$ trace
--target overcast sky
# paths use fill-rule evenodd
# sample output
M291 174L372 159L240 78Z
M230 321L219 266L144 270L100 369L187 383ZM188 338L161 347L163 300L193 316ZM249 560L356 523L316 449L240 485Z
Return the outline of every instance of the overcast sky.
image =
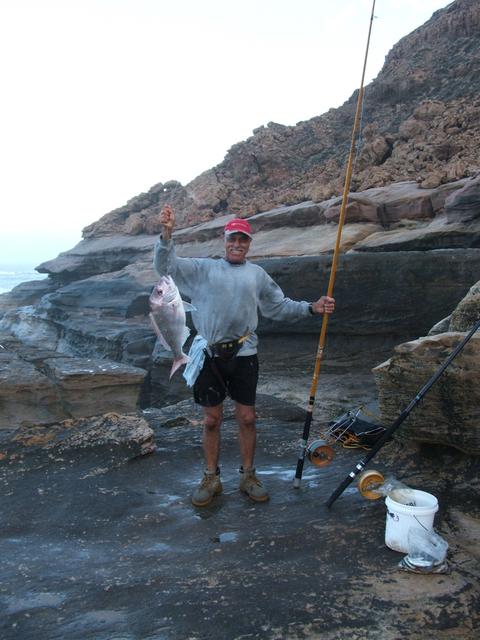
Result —
M221 162L230 146L249 137L253 129L272 120L290 126L341 105L359 86L372 0L112 0L0 0L0 78L2 94L0 105L0 160L1 182L0 262L42 262L75 245L81 238L82 228L156 183L176 179L185 184L205 170ZM434 11L451 3L445 0L377 0L366 82L376 77L389 50L398 40L428 20Z

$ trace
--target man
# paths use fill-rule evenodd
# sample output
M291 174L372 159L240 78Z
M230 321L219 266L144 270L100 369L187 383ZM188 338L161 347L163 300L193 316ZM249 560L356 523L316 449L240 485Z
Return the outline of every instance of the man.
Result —
M240 471L240 490L258 503L270 499L267 490L255 474L254 461L256 442L255 404L258 376L257 339L258 310L267 318L289 322L321 313L333 313L334 299L323 295L317 302L294 301L285 297L281 289L261 267L246 260L253 236L250 225L246 219L232 219L224 228L225 254L223 259L177 257L172 239L175 217L171 207L166 204L161 213L162 234L154 249L154 267L159 275L171 275L182 293L189 297L195 309L192 313L192 320L198 333L189 354L198 361L199 345L201 354L200 370L193 384L194 401L203 407L204 415L203 445L206 467L203 478L192 496L192 503L198 507L208 505L222 490L218 465L220 449L220 429L223 416L223 402L227 394L234 400L242 464Z

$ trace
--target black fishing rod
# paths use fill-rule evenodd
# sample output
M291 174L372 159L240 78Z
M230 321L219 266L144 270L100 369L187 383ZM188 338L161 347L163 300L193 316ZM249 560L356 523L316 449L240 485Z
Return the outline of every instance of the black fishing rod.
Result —
M402 412L392 425L387 429L378 441L361 461L356 466L332 494L326 502L326 506L330 508L337 498L341 495L354 479L390 438L394 432L403 422L414 408L432 387L455 358L462 350L474 334L480 327L480 318L469 332L424 386L410 403Z

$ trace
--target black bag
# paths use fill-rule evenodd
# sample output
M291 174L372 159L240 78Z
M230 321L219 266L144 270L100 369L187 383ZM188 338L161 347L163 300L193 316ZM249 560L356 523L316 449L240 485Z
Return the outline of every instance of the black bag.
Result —
M345 448L360 448L369 449L376 443L386 430L384 426L377 422L370 421L362 412L362 406L358 409L349 411L328 423L328 431L330 435L341 442Z
M213 355L219 357L221 360L226 361L230 360L236 356L240 350L243 345L244 340L242 339L230 340L232 341L213 343L210 347L213 353Z

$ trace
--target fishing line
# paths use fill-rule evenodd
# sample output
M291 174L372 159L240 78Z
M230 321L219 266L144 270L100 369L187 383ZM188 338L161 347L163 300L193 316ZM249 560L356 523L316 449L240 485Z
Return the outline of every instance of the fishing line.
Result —
M357 135L364 96L364 82L370 42L376 0L373 1L364 61L360 86L351 140L351 146L347 166L337 233L327 293L329 297L333 296L335 278L340 249L341 236L345 219L346 209L352 174ZM324 313L322 323L310 392L307 408L299 455L294 480L294 487L299 489L302 476L315 401L319 374L325 345L328 322L328 314Z

